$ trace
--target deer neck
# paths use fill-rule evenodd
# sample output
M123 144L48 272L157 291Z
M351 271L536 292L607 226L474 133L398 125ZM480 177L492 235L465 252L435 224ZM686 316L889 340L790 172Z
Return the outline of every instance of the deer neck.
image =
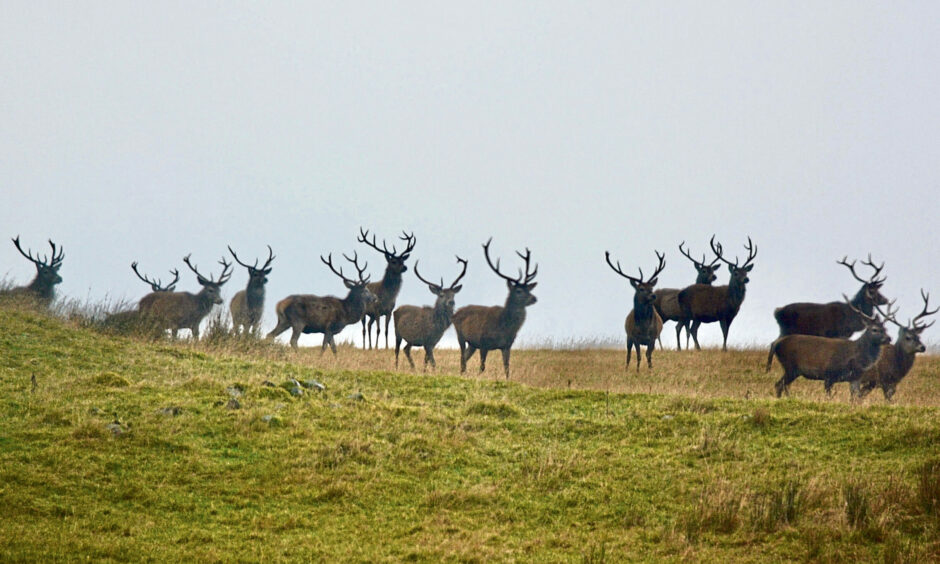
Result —
M452 307L449 307L443 304L435 304L433 311L433 324L437 330L442 330L447 328L451 324L454 311Z
M205 288L195 295L191 294L188 295L193 296L193 300L197 307L198 313L206 313L210 311L214 305L214 302L208 293L208 289Z
M732 304L739 307L744 300L746 292L746 284L738 280L733 276L728 287L728 295Z
M345 314L345 320L347 324L353 323L359 321L363 316L365 312L365 302L361 293L357 293L354 291L350 291L348 295L342 300L343 308Z
M870 366L876 362L880 355L882 346L880 340L875 338L871 331L866 331L858 340L857 346L860 358L860 364L864 367Z
M869 316L873 315L873 304L866 297L865 287L863 286L856 294L851 301L852 306Z
M652 319L654 311L653 303L649 302L642 302L635 294L634 301L634 319L638 322L646 321Z
M389 265L386 269L381 282L381 287L388 295L397 296L402 284L402 274L392 271Z
M526 316L526 307L524 303L512 300L510 295L506 302L500 315L500 325L507 327L515 326L517 329L524 323Z
M53 285L43 284L38 275L27 287L27 290L37 296L40 300L47 301L51 301L54 297L55 293L55 289Z
M246 289L246 300L249 308L255 308L263 306L265 295L265 286L263 282L259 283L250 281Z

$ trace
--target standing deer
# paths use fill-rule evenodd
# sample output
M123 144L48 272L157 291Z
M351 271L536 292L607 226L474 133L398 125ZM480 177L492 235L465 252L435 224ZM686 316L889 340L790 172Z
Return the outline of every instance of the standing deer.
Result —
M199 273L197 267L190 262L190 254L182 259L190 269L196 274L198 283L204 288L198 293L167 291L156 291L145 296L139 302L138 310L141 316L152 322L162 330L171 329L176 337L180 329L190 329L194 339L199 339L199 326L204 317L209 313L213 306L222 304L221 288L230 278L232 265L223 258L218 263L224 266L217 282L211 275L208 279Z
M387 261L386 269L382 280L369 284L369 289L377 299L366 307L365 316L361 319L363 335L363 347L366 348L366 337L368 333L368 348L372 350L372 324L376 323L376 338L375 345L378 349L379 337L381 330L381 318L385 316L385 347L388 348L388 330L397 297L402 285L402 275L407 269L405 262L414 248L416 240L413 234L404 233L398 238L406 242L406 249L400 255L394 245L392 251L388 250L384 240L381 249L377 246L374 234L371 243L368 239L368 231L360 228L360 234L358 241L382 253ZM368 317L368 328L366 318Z
M443 334L451 324L455 305L455 296L463 287L457 283L465 276L467 269L467 261L457 256L457 262L463 266L462 271L448 288L444 288L443 277L439 285L425 279L419 274L417 261L414 266L415 275L422 281L437 298L433 307L404 305L397 308L394 312L394 319L396 335L395 358L395 365L398 369L399 352L403 339L406 343L404 351L411 368L416 369L410 353L412 346L422 346L425 350L424 367L425 371L429 362L433 368L437 366L432 352Z
M690 335L690 320L684 317L682 309L679 304L678 297L679 289L668 288L656 290L654 305L663 322L676 321L677 350L681 350L680 334L683 327L686 331L686 344L688 349ZM693 258L687 251L683 249L684 241L679 244L679 249L682 254L692 261L697 273L696 284L702 284L711 285L717 278L715 272L718 268L719 259L717 257L709 264L704 263L706 259L704 254L701 263ZM660 347L662 347L661 337L658 339Z
M509 293L504 306L490 306L469 305L461 308L454 314L453 321L461 353L461 373L465 373L467 362L474 352L479 348L481 362L480 371L484 372L486 358L489 351L497 349L501 351L506 379L508 379L511 347L519 330L525 321L526 313L525 308L536 303L537 298L531 293L538 283L532 281L537 274L538 265L530 272L531 251L527 248L525 254L517 252L518 256L524 260L525 271L520 270L519 277L513 278L502 274L499 269L499 259L494 266L488 253L491 237L483 246L485 258L491 270L506 281Z
M337 352L334 335L350 324L360 321L367 306L376 299L368 287L369 277L362 278L368 263L359 268L357 254L352 259L344 254L344 258L353 264L358 274L357 279L346 278L341 268L337 271L332 262L332 254L325 259L321 256L321 261L328 266L333 273L341 278L349 292L343 300L334 296L298 295L291 295L278 302L276 306L278 321L277 326L267 335L267 339L272 339L289 328L293 330L289 344L296 350L298 342L301 333L324 333L321 355L329 345L335 357Z
M649 370L653 368L651 360L656 341L663 327L663 321L654 306L655 297L654 288L658 280L658 276L665 267L665 255L655 251L659 263L650 278L644 281L642 269L638 269L641 277L637 278L624 274L618 260L615 266L610 257L610 253L606 250L605 255L606 262L614 272L629 280L635 291L634 296L634 307L627 316L625 322L626 341L627 345L626 368L629 368L632 348L636 348L637 364L637 371L639 371L641 359L640 346L646 346L646 356Z
M691 334L697 350L701 349L697 337L698 328L703 323L719 322L723 335L723 351L727 351L727 338L729 329L745 298L746 285L749 281L748 275L753 268L752 260L756 257L757 249L749 237L744 249L748 250L748 259L740 267L736 256L734 264L723 258L721 245L714 242L714 235L709 244L717 257L728 265L731 274L729 284L717 287L704 284L696 284L679 291L678 300L685 316L692 321Z
M895 393L897 384L905 377L912 367L917 353L926 352L926 348L919 336L924 330L933 325L935 321L925 324L920 323L921 319L937 313L940 308L929 311L929 295L921 291L921 295L924 302L924 309L913 320L908 322L907 326L902 326L893 319L888 319L899 327L897 344L887 344L882 347L881 355L876 363L863 373L859 380L852 381L850 385L852 396L859 399L863 398L877 386L881 387L886 400L890 402Z
M154 323L137 309L119 311L109 314L105 320L104 326L110 329L125 332L133 330L152 333L155 338L163 332L158 323ZM179 269L174 269L169 272L174 275L174 279L164 286L160 279L152 280L138 271L138 264L135 260L130 266L138 278L150 286L153 293L164 292L172 292L179 280Z
M259 329L264 306L265 290L265 285L268 281L267 277L271 272L270 264L275 257L272 248L268 244L269 256L265 263L258 269L258 258L253 265L243 264L229 245L228 248L237 263L248 270L249 278L246 289L236 293L230 303L230 307L233 324L233 330L237 333L243 332L253 336Z
M887 304L888 300L879 292L886 278L878 276L885 265L877 266L873 263L869 254L868 260L862 263L874 269L873 275L868 279L861 278L854 269L855 261L848 263L846 257L837 263L848 268L855 279L863 284L850 303L838 301L823 304L819 303L794 303L778 308L774 312L774 316L780 328L780 336L795 334L813 335L838 338L847 338L866 327L863 319L854 312L859 311L866 315L872 316L874 307Z
M29 285L17 287L0 292L0 296L15 298L25 297L34 300L40 305L48 307L55 297L55 286L63 281L58 272L64 258L64 249L61 247L57 248L50 238L49 243L52 249L51 259L43 255L41 260L32 256L31 249L27 252L21 248L19 236L12 239L17 250L35 265L37 272L35 277Z

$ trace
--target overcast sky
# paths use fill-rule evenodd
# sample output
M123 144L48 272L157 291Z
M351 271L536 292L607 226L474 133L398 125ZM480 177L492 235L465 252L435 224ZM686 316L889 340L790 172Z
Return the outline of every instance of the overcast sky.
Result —
M831 301L860 286L836 260L868 255L887 263L885 294L898 298L903 320L919 311L921 286L940 298L937 194L940 180L940 5L935 2L364 2L310 3L276 2L33 2L5 1L0 19L0 234L43 252L50 237L66 249L59 294L80 299L138 299L147 289L128 268L133 259L154 276L182 268L181 291L199 288L180 260L186 254L208 271L231 244L245 261L275 249L265 317L267 329L274 325L273 303L291 293L343 294L343 284L319 262L318 254L358 250L378 280L385 265L382 256L355 242L360 225L390 240L404 229L415 232L422 273L436 278L456 275L455 252L471 261L457 304L502 304L506 285L485 266L480 244L493 235L492 251L515 271L515 250L529 246L540 267L536 303L519 335L522 342L621 337L633 290L603 262L606 249L629 270L654 268L654 248L667 253L661 288L691 284L696 272L676 248L682 239L699 255L714 232L728 252L741 253L749 235L759 248L743 308L731 329L729 345L766 344L777 335L772 309L792 301ZM35 272L10 243L0 243L0 276L25 285ZM429 304L433 296L408 271L398 303ZM243 287L248 276L241 267L224 290L227 297ZM702 328L703 343L721 343L715 323Z

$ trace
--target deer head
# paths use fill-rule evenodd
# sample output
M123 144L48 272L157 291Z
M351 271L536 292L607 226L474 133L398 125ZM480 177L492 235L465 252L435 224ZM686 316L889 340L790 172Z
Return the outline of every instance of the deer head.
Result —
M400 254L394 244L392 250L388 250L387 245L383 239L382 248L378 248L375 235L373 235L371 242L368 238L369 232L360 227L360 234L358 241L365 244L379 252L383 253L387 262L387 269L391 272L399 275L408 270L405 262L409 257L415 246L416 240L413 234L409 234L403 231L399 239L405 241L406 247Z
M232 274L232 264L227 262L224 257L218 262L224 267L217 282L211 275L208 279L199 273L197 267L190 262L191 253L182 259L190 269L196 274L198 283L203 286L202 295L211 302L218 305L223 303L221 296L221 286L225 284L230 278Z
M51 293L55 285L62 282L62 278L59 276L58 272L64 258L64 249L60 246L57 251L56 245L50 239L49 242L52 250L51 259L43 255L42 260L33 257L30 249L28 252L23 250L20 245L19 235L12 240L18 251L35 265L37 272L36 279L29 285L41 294Z
M752 242L750 237L748 237L748 243L744 246L748 253L748 257L744 264L738 266L738 258L734 257L736 262L732 263L723 257L723 250L721 244L715 242L715 236L713 235L710 241L710 245L717 258L728 265L731 276L730 286L736 286L743 288L749 281L748 273L754 268L752 262L757 253L757 248Z
M363 276L368 264L367 262L360 268L358 264L358 257L355 252L352 259L343 253L343 257L353 265L357 272L357 278L346 278L341 267L337 270L332 263L332 254L330 253L327 258L320 257L322 262L328 266L332 272L343 280L345 286L350 292L350 297L360 297L365 304L371 303L375 300L375 296L366 287L370 280L370 276Z
M924 305L922 311L905 326L900 324L892 317L887 319L899 327L898 340L898 345L904 353L911 354L926 352L926 348L921 340L920 336L923 331L934 324L935 320L927 324L921 323L921 320L940 311L940 307L933 310L929 310L929 295L921 288L921 295Z
M847 256L837 263L847 267L855 279L863 284L859 293L863 298L860 302L872 306L884 305L888 303L888 299L879 292L887 277L878 277L884 267L884 262L879 266L875 266L869 253L867 261L863 261L863 264L871 267L874 271L872 275L869 279L864 279L857 274L854 268L856 261L854 260L850 263L847 262Z
M873 342L877 342L882 345L891 343L891 339L884 326L884 321L891 321L896 323L895 318L896 310L892 311L893 301L886 304L887 310L883 312L880 308L876 308L883 318L883 319L876 314L869 315L857 308L847 296L843 294L845 302L861 319L865 327L865 332L862 337L869 336Z
M696 283L711 284L717 280L716 272L719 267L720 260L717 256L711 263L707 264L705 255L703 252L703 260L700 262L691 256L689 252L683 249L684 241L679 244L680 253L687 257L693 263L697 273Z
M233 249L228 245L228 249L233 256L236 262L247 269L249 274L249 286L256 287L261 287L268 281L267 276L273 269L269 266L275 257L272 248L268 244L269 256L265 263L259 268L257 258L254 265L249 265L240 261Z
M457 256L457 262L463 266L462 271L448 288L444 288L444 282L442 277L440 284L436 284L423 278L418 271L418 262L415 263L414 268L415 275L423 282L428 285L430 291L438 297L434 307L443 306L447 311L452 312L455 306L455 296L463 287L457 283L466 275L468 261Z
M658 259L658 264L652 275L648 279L644 280L642 268L638 268L640 274L639 278L633 277L624 273L618 261L614 264L611 260L609 251L605 251L605 259L612 270L621 276L629 280L631 285L635 291L634 302L636 306L647 306L652 304L655 300L654 287L658 281L658 277L665 268L665 254L654 251Z
M538 268L537 263L532 271L530 272L531 251L527 248L525 254L517 251L517 255L524 260L525 270L519 269L519 275L515 278L509 277L501 273L499 269L500 262L499 258L494 265L489 255L489 246L492 240L492 236L483 246L485 258L489 266L497 275L505 280L510 293L508 303L513 304L518 304L524 307L537 303L537 298L530 292L537 286L537 282L532 282L537 274Z
M137 268L138 263L135 261L130 264L132 269L139 279L151 286L153 292L169 292L174 291L176 285L179 280L179 273L178 269L169 270L169 272L174 275L174 279L165 286L162 285L162 281L160 279L152 280L139 272Z

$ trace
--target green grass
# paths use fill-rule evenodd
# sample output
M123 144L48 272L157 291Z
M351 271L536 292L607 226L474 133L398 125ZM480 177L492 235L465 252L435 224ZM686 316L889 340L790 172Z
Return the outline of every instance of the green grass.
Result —
M0 553L4 560L94 560L533 561L618 562L628 560L782 561L914 561L940 558L940 417L936 407L744 398L737 390L726 397L698 396L695 389L658 394L538 387L486 378L403 373L343 366L343 349L338 360L261 345L228 346L144 341L102 334L76 324L25 311L0 310ZM291 378L324 382L327 391L294 396L281 385ZM522 374L533 373L545 352L512 358ZM226 408L234 387L242 390L239 410ZM594 352L617 365L621 353ZM389 351L365 353L388 364ZM644 369L636 378L656 379Z

